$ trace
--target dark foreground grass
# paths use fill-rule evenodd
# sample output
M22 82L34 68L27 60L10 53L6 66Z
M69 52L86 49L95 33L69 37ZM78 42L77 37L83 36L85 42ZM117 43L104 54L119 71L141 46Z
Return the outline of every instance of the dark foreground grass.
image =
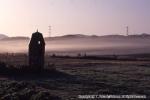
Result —
M34 74L34 75L29 73L13 75L1 75L0 88L0 96L2 99L9 100L23 100L20 98L28 98L24 100L60 100L58 99L67 100L78 100L78 95L86 95L90 94L95 95L108 95L106 94L115 95L145 95L147 96L147 100L149 100L150 92L150 62L148 61L131 61L103 60L81 59L73 59L67 58L69 59L59 58L48 58L50 59L46 59L46 63L53 63L55 67L55 69L51 70L52 71L48 70L43 71L43 73L39 74ZM45 97L50 97L47 99L43 97ZM13 97L12 98L14 99L7 99L9 98ZM28 97L23 97L26 96ZM137 99L132 99L135 100Z
M62 99L57 96L51 95L50 91L47 90L39 87L35 87L37 86L33 83L31 82L19 81L21 82L15 81L5 80L1 80L0 83L0 92L1 100L60 100Z

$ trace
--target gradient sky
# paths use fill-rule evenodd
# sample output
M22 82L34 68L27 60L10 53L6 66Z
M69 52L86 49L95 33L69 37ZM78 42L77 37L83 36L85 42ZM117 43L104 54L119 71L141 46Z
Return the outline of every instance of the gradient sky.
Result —
M51 25L52 27L52 36L55 36L69 34L85 34L89 35L94 34L98 35L117 34L125 34L125 27L128 25L130 29L130 34L146 33L150 33L150 0L0 0L0 33L2 33L11 36L29 36L34 32L35 32L38 27L39 31L43 33L45 37L48 36L48 26Z

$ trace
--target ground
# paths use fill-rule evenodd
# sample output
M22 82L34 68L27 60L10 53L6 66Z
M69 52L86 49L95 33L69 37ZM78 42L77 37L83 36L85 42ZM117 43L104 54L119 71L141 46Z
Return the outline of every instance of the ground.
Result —
M36 98L36 100L41 100L43 99L38 99L41 92L47 92L54 96L60 97L63 100L79 100L78 95L86 95L90 94L94 95L98 94L100 95L104 94L127 95L146 95L148 99L150 95L150 61L136 61L132 60L128 61L114 60L99 60L85 59L59 58L55 58L47 57L46 60L46 64L54 64L54 66L59 73L60 71L60 75L56 74L57 75L52 77L50 76L43 77L37 76L32 77L34 78L25 78L11 77L1 76L0 85L0 96L3 97L14 94L15 93L19 95L25 91L25 89L29 89L28 91L36 90L35 91L34 96L29 97ZM15 63L13 64L23 63L24 65L24 61L23 59L19 60L14 59L13 61L8 61L7 63L10 64ZM23 87L18 89L14 88L14 85L14 84L18 84L15 86L19 86L21 84L27 84L22 86ZM44 95L46 94L41 94ZM6 62L6 58L5 61Z

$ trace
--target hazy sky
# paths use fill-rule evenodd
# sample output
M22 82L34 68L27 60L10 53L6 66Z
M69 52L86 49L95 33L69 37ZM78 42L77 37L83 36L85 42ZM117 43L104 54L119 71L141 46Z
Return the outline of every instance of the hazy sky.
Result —
M2 33L11 36L29 36L38 28L40 32L41 32L45 35L43 36L48 36L48 26L51 25L52 27L52 36L68 34L90 34L88 35L94 34L98 35L115 34L125 34L125 27L128 25L130 28L130 32L131 34L136 33L150 33L150 0L0 0L0 33Z

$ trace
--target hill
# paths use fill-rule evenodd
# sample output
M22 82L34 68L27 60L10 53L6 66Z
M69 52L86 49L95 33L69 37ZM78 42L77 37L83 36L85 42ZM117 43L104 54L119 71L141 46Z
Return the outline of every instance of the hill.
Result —
M74 39L87 39L85 38L90 39L88 38L94 39L92 38L96 39L94 38L103 39L109 39L107 40L112 39L118 39L116 38L121 39L125 39L136 38L134 39L139 38L137 39L142 38L150 38L150 35L145 33L141 34L138 34L126 36L124 35L105 35L101 36L95 35L90 35L76 34L72 34L60 36L50 37L45 37L45 40L56 40L54 39L59 40ZM0 39L5 40L24 40L28 39L27 40L31 38L28 37L21 36L11 37L6 36L8 35L1 34L0 35Z
M101 36L95 35L90 35L76 34L72 34L61 36L51 37L47 37L44 39L49 40L62 40L77 39L104 39L108 40L123 39L132 39L130 38L134 39L132 38L136 39L140 39L141 37L141 39L146 38L150 38L150 35L145 33L141 34L129 35L128 36L122 35L105 35Z
M8 38L8 36L3 34L0 34L0 39Z
M23 40L29 40L31 38L28 37L18 36L16 37L7 37L0 40L3 41L10 41Z

